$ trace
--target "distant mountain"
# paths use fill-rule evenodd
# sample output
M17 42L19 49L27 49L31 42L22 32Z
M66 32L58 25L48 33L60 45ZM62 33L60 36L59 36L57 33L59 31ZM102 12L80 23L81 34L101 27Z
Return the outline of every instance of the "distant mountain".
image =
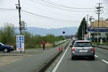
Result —
M65 35L72 35L76 34L76 33L78 29L78 27L72 27L58 28L48 29L42 28L32 27L28 27L26 31L27 31L34 35L39 35L44 36L48 34L52 34L56 36L59 36L64 34L61 32L65 31ZM17 33L19 33L19 28L15 28ZM0 28L0 29L4 29L2 28Z
M40 35L44 36L48 34L52 34L56 36L64 35L61 33L64 31L65 31L65 35L72 35L76 34L76 33L78 29L78 27L73 27L59 28L50 29L40 28L33 27L29 27L28 26L27 31L34 35Z

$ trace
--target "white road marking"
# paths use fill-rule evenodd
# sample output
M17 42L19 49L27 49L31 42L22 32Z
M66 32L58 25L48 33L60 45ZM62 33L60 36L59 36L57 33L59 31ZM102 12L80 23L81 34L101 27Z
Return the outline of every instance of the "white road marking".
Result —
M102 61L107 64L108 64L108 61L107 61L103 59L100 60ZM98 57L96 54L95 57Z
M102 60L103 62L107 64L108 64L108 61L107 61L103 59Z
M65 51L63 55L59 61L56 65L54 69L53 68L52 72L56 72L56 71L64 57L69 47L68 45L68 47Z
M98 57L96 54L95 57Z

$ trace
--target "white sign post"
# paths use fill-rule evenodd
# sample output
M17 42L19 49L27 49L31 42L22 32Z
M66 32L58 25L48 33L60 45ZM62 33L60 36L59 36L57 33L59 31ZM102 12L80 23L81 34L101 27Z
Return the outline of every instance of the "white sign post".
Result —
M20 52L24 52L24 35L17 35L16 38L16 47L17 49L16 50Z

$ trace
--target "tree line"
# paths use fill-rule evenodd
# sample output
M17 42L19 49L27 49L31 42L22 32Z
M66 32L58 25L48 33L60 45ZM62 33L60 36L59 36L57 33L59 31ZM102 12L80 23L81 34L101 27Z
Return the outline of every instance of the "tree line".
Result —
M43 39L46 43L48 47L54 46L54 42L62 40L64 40L64 37L62 36L55 36L50 34L45 36L35 35L33 35L29 32L26 31L21 34L24 35L25 39L25 48L40 48L42 44ZM15 25L10 24L6 24L8 25L5 25L3 29L0 30L0 42L1 42L7 45L11 45L15 47L16 47L16 35L18 35L18 32L17 34L14 26Z

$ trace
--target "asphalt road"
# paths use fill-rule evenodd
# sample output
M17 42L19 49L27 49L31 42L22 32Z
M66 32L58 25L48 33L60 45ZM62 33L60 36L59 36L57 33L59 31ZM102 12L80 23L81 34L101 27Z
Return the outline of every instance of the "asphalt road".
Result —
M96 53L95 57L97 58L93 61L94 60L90 60L87 58L79 58L76 60L71 60L71 48L68 46L67 50L66 50L59 60L58 63L57 63L52 71L53 72L108 72L108 50L97 48L95 48Z
M0 72L39 72L40 69L46 64L54 57L59 53L58 48L60 47L57 47L53 48L48 48L43 51L42 47L41 49L26 50L26 52L22 54L20 54L15 52L9 53L7 53L3 54L5 53L0 53ZM65 43L60 46L65 47L68 42Z

